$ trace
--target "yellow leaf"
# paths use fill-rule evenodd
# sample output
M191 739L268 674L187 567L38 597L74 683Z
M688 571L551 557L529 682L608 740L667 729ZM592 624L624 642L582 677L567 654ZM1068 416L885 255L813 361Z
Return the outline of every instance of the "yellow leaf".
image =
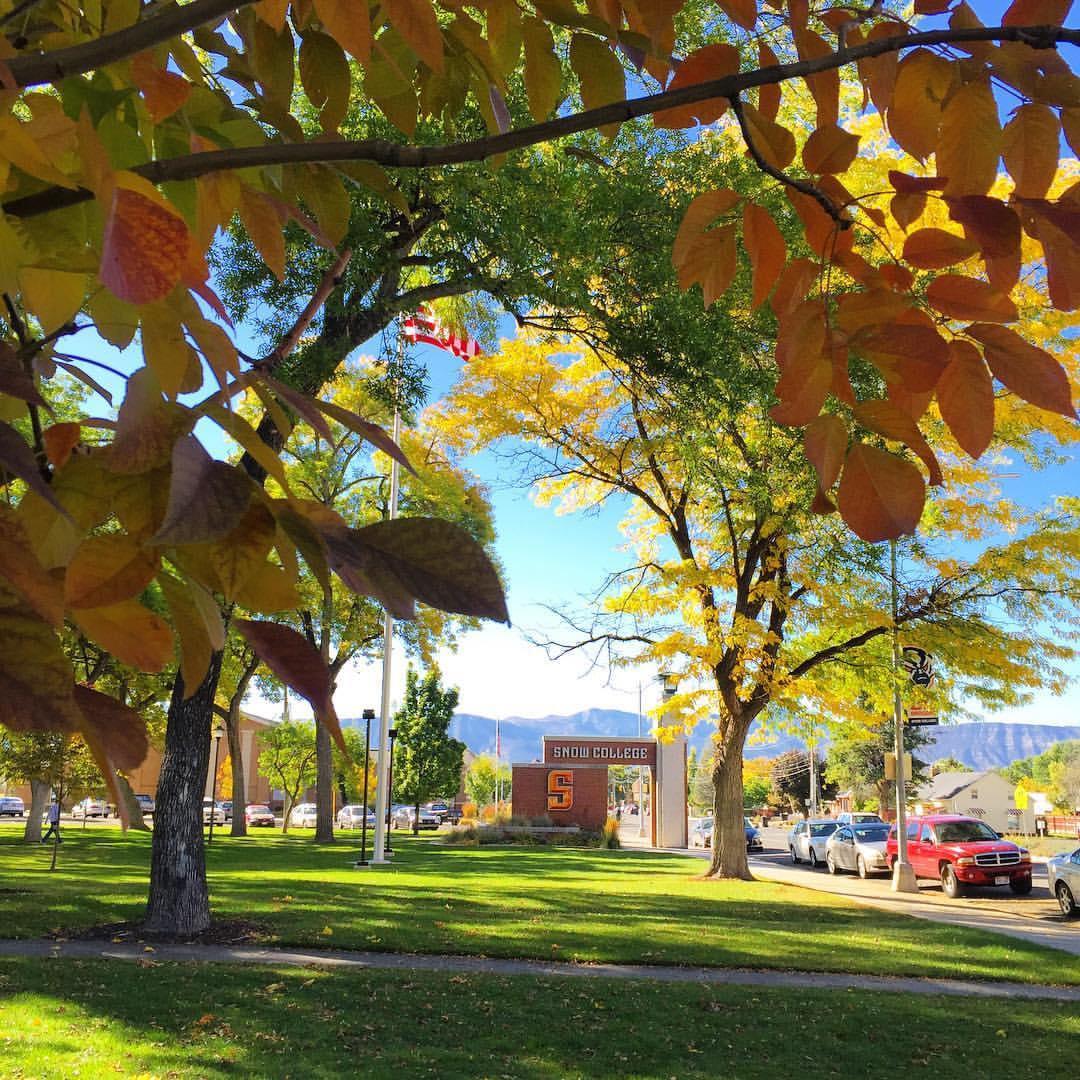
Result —
M288 573L281 568L270 563L263 563L261 567L250 576L237 591L236 600L239 605L251 611L267 614L290 609L300 606L300 598L293 581Z
M65 598L69 608L102 608L138 596L154 577L159 564L157 553L147 549L126 534L116 533L91 537L85 540L74 553L65 578Z
M418 56L433 72L442 73L444 66L444 46L442 32L434 9L429 0L385 0L384 7L392 25Z
M803 148L803 163L809 172L821 174L826 173L834 174L846 171L858 155L859 137L834 124L823 128L819 128L812 133Z
M190 589L170 575L164 574L158 579L170 611L179 649L180 670L184 685L184 698L189 698L200 686L208 669L213 651L204 620L191 598Z
M368 0L314 0L314 7L319 19L331 36L359 61L366 63L371 57L372 36Z
M88 277L85 273L73 273L31 266L23 266L17 271L24 306L35 315L46 333L52 332L72 321L76 313L80 311L87 291Z
M529 16L524 19L522 27L525 56L525 83L531 114L538 123L548 119L561 100L562 70L554 51L554 44L551 32L546 23Z
M744 103L743 112L747 129L752 143L767 163L778 169L785 169L794 159L796 152L796 144L793 134L785 127L767 118L751 105Z
M1003 131L1003 154L1006 167L1015 184L1015 195L1025 198L1044 198L1056 174L1059 157L1060 126L1056 114L1046 105L1029 103L1019 107Z
M1001 131L997 108L988 78L962 84L950 98L943 112L936 155L937 173L947 179L945 195L986 195L996 178L1001 149Z
M948 60L924 49L917 49L900 60L888 113L889 131L901 148L923 162L936 148L943 106L954 77L954 67Z
M570 62L579 79L583 105L588 110L622 100L625 95L625 78L621 64L608 46L595 37L576 33L570 41ZM612 139L618 130L619 124L609 124L599 129L607 137Z
M276 521L262 502L254 501L234 530L222 539L209 547L210 559L221 583L223 592L227 600L233 600L249 579L262 568L275 538Z
M198 391L202 381L202 370L195 352L187 342L178 318L172 308L163 304L155 304L144 311L141 324L142 347L144 362L156 375L162 390L168 397L175 399L180 393Z
M285 251L282 216L277 208L262 195L248 188L243 188L240 195L239 212L245 229L268 267L279 280L283 280L285 267Z
M173 635L167 624L158 616L133 599L116 604L74 611L71 616L89 638L123 663L142 671L157 672L164 668L173 655Z
M53 165L27 129L26 125L9 113L0 115L0 156L25 173L45 182L68 188L77 187L76 183Z

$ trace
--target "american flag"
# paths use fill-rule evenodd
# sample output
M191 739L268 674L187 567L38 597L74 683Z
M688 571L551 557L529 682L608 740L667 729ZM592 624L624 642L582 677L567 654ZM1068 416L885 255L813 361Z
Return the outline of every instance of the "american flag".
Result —
M422 306L416 313L405 318L403 326L405 338L411 342L427 343L450 352L466 360L479 354L481 350L475 340L467 336L462 337L440 323L431 310Z

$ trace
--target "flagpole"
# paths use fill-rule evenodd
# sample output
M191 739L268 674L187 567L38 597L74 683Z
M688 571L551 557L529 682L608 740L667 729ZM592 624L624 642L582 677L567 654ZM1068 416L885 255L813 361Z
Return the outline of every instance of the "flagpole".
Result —
M379 723L379 739L377 755L376 816L372 862L378 864L388 861L386 855L387 815L389 806L388 775L389 760L388 756L390 696L393 635L393 618L387 610L384 617L382 684ZM398 345L398 371L393 382L394 398L394 411L392 437L395 444L400 444L401 420L398 399L400 384L400 368L403 361L404 342L399 330ZM398 458L392 457L391 462L388 520L396 520L398 510L399 470Z

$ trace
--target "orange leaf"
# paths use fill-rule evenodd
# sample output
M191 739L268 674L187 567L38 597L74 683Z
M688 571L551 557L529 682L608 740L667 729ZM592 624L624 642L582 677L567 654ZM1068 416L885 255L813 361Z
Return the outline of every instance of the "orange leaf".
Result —
M67 569L65 581L65 599L70 608L92 608L106 606L137 597L155 576L159 561L156 553L143 547L129 536L119 532L86 538L77 548Z
M967 333L983 344L987 362L993 374L1010 390L1032 405L1076 419L1068 376L1059 362L1046 351L1029 343L1007 327L977 323L967 328Z
M947 345L934 326L898 321L894 323L880 325L868 332L860 335L855 344L859 351L880 370L889 384L902 383L908 391L918 393L932 391L947 361Z
M928 468L930 485L941 485L943 479L937 459L913 418L888 400L868 400L855 406L853 410L855 417L862 425L886 438L901 442L915 452Z
M792 362L791 358L808 347L812 352L823 352L826 341L826 323L824 306L820 300L804 300L796 304L779 319L775 356L778 368L783 373Z
M740 55L735 47L725 44L711 44L703 47L690 54L678 67L666 90L671 91L713 80L738 72L740 64ZM728 99L720 97L661 111L653 116L655 127L671 129L692 127L695 121L703 125L711 124L721 118L729 107Z
M945 198L951 218L963 226L967 236L977 244L986 257L993 258L1011 256L1020 249L1020 221L1015 211L999 200L988 196L970 195L966 196Z
M99 276L102 282L119 298L135 304L145 304L164 298L179 281L189 254L190 236L183 218L152 186L133 174L118 174L105 227Z
M781 103L781 87L779 83L763 84L758 88L758 109L762 116L770 120L775 120ZM779 61L774 51L767 45L761 42L758 53L758 68L762 68L778 66Z
M879 114L884 116L889 108L894 94L900 55L894 51L879 56L860 59L857 66L860 80ZM905 24L889 21L877 23L868 33L866 39L868 43L884 38L906 35L909 31Z
M789 201L802 221L808 245L818 256L826 260L832 260L837 252L850 249L854 240L852 229L841 230L835 219L823 209L816 199L789 188L786 193Z
M793 342L793 348L789 348L777 384L777 393L781 403L768 410L772 419L791 427L798 427L819 415L833 381L833 364L821 349L825 339L823 333L821 338L812 337Z
M806 298L810 288L818 274L819 268L814 262L805 257L789 261L782 271L772 295L770 303L775 315L781 319Z
M950 98L943 111L936 153L937 172L948 179L944 194L953 196L970 195L985 195L992 187L996 178L1002 143L1000 121L989 78L962 84Z
M952 274L947 274L939 277L932 282L927 291L927 300L931 307L950 318L999 322L1010 322L1018 319L1018 313L1015 305L1010 298L983 281Z
M159 67L155 64L152 52L147 51L138 54L133 58L131 68L132 81L142 93L152 121L156 124L169 117L184 105L190 96L192 85L182 76Z
M1056 114L1048 106L1034 103L1020 106L1003 131L1003 156L1006 167L1015 184L1015 194L1020 197L1042 198L1050 187L1057 170L1059 155L1060 127Z
M359 61L366 63L371 59L372 40L368 0L314 0L314 7L320 21L334 39Z
M748 31L753 31L756 25L757 13L757 0L718 0L719 5L729 19Z
M83 716L82 731L101 747L114 767L130 770L137 768L146 757L148 742L145 723L137 711L116 698L82 685L76 685L74 689L75 703Z
M171 631L164 621L135 600L127 600L120 603L101 607L81 609L72 612L72 617L90 639L117 658L122 663L143 671L160 672L173 657L173 640Z
M946 59L924 49L918 49L904 57L899 63L894 90L887 114L890 134L901 147L920 161L924 161L936 148L942 113L942 104L952 83L954 71L953 65Z
M681 289L685 290L695 283L701 283L703 293L704 305L708 307L726 292L734 279L737 269L736 228L735 224L727 224L707 231L699 235L685 252L682 260L677 267L678 280Z
M385 9L393 26L421 60L434 72L441 73L444 67L444 44L441 29L434 9L429 0L385 0Z
M858 536L870 542L892 539L914 532L921 516L925 500L925 487L918 469L906 460L866 444L856 443L849 449L838 493L838 504L842 517Z
M752 292L751 307L756 308L764 302L785 264L787 253L786 243L782 234L767 210L756 203L746 202L743 212L743 239L752 267Z
M63 625L64 611L62 583L42 566L21 523L13 511L0 504L0 577L6 586L14 590L38 616L46 620L55 628Z
M839 73L835 68L806 76L806 82L816 103L816 124L819 129L836 124L839 116ZM833 51L826 41L814 31L804 28L792 31L800 59L806 61L818 59L833 55Z
M894 170L890 170L888 174L889 181L897 193L925 193L930 191L943 190L948 181L939 177L917 177Z
M56 467L60 467L67 462L73 450L79 443L81 439L81 425L72 421L53 425L43 431L43 438L46 454L50 463Z
M973 458L978 459L990 444L994 428L994 403L993 380L978 350L968 342L955 341L950 344L950 359L938 382L937 396L940 413L959 445Z
M826 492L830 490L840 473L848 445L848 433L847 426L841 418L833 414L826 413L819 416L808 425L804 433L804 444L806 456L817 472L819 492Z
M1063 232L1054 226L1045 222L1040 227L1039 240L1043 248L1047 271L1047 286L1052 304L1059 310L1070 311L1080 307L1080 254L1075 243Z
M1012 26L1062 25L1072 5L1072 0L1014 0L1004 14L1001 25Z
M893 197L890 202L890 211L894 219L901 228L905 229L922 215L926 204L926 195L922 193L902 193Z
M796 143L791 131L769 119L748 103L743 105L743 113L750 139L764 160L775 168L783 170L793 161L796 153Z
M851 335L868 326L892 321L910 307L908 298L889 289L878 288L841 294L837 297L838 308L835 325Z
M920 269L941 269L970 258L978 252L976 245L962 236L935 228L925 228L916 231L908 236L904 243L903 257L906 262Z
M846 171L854 161L858 153L859 137L834 124L826 127L820 127L811 134L803 148L803 164L810 173L840 173Z
M700 234L719 217L733 209L741 197L732 189L721 189L703 193L692 200L683 217L672 248L672 263L677 267L683 260L687 252Z

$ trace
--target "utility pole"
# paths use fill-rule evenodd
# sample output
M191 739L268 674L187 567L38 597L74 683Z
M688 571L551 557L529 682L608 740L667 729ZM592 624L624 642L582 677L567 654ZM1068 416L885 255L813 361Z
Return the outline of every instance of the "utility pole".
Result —
M893 867L892 891L918 893L918 888L913 868L908 860L906 826L906 786L904 752L904 720L900 689L901 655L898 626L899 596L897 573L897 549L895 540L890 540L890 560L892 632L892 666L894 721L894 751L896 759L895 777L896 793L896 813L895 820L897 843L897 857Z

